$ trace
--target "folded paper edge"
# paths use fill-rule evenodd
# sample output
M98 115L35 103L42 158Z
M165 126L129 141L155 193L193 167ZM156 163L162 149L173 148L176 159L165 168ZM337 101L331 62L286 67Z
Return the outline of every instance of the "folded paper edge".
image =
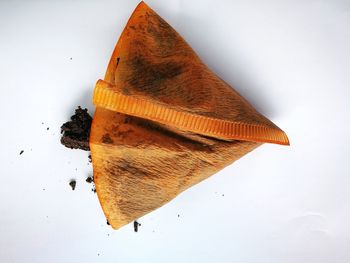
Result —
M226 140L237 140L270 143L284 145L289 145L289 140L285 132L279 129L275 129L262 125L231 121L214 118L201 115L192 112L180 111L163 104L148 99L144 97L140 97L124 94L109 83L102 80L98 80L94 89L93 102L96 107L101 107L110 110L150 120L164 124L173 126L182 130L188 131L199 134Z

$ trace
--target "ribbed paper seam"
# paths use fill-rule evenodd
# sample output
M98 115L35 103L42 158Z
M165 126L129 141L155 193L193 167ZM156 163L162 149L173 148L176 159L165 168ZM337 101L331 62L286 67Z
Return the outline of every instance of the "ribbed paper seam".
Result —
M283 131L276 129L268 128L264 126L223 120L194 114L189 112L181 112L167 107L161 104L148 100L126 95L112 89L110 84L100 80L96 84L93 101L96 106L123 113L147 119L174 126L181 129L205 135L226 139L233 139L249 141L264 142L286 145L289 145L289 141L286 135Z

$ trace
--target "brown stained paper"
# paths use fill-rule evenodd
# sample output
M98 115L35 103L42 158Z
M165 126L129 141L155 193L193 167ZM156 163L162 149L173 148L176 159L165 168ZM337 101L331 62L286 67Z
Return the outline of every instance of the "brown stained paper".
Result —
M97 82L94 93L94 103L96 107L91 129L90 144L96 190L103 210L111 226L116 229L158 208L173 199L181 192L214 174L265 142L286 145L290 145L286 134L273 123L254 109L250 104L231 87L208 68L179 34L174 29L142 1L134 11L121 35L113 53L104 79Z

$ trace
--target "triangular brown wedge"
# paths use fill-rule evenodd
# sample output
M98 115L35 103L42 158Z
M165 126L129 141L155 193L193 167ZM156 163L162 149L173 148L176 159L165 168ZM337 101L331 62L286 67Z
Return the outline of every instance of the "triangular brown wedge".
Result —
M289 145L287 135L273 123L254 109L247 101L208 68L178 33L165 21L142 1L135 9L122 33L113 53L104 79L97 82L94 93L94 102L96 108L91 129L90 144L96 189L103 210L111 226L116 229L165 204L186 189L217 172L265 142Z

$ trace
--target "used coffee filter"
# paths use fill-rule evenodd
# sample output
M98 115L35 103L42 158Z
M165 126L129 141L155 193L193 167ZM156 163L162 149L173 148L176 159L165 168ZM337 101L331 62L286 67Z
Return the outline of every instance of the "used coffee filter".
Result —
M285 133L272 122L258 112L240 95L207 67L193 50L173 28L142 1L135 9L121 35L110 60L104 79L97 81L93 99L96 109L93 119L90 137L90 146L97 194L103 210L109 223L116 229L160 207L174 198L183 191L214 174L264 143L289 145L289 141Z

